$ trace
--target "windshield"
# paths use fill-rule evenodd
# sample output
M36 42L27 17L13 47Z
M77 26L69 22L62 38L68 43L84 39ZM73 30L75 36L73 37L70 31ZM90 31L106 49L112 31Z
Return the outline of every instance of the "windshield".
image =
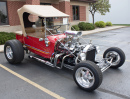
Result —
M45 31L49 31L54 34L61 33L62 33L67 30L69 30L69 25L68 18L63 17L65 18L61 17L58 17L60 18L56 17L54 18L46 18L46 26L47 30Z
M47 18L41 17L27 13L24 13L23 16L25 31L27 35L33 36L41 38L41 37L43 38L48 35L53 35L57 34L64 33L64 31L69 30L69 18L67 17L57 17Z

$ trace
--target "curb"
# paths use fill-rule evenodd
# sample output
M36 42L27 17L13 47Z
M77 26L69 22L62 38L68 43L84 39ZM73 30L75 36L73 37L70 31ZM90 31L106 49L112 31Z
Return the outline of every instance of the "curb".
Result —
M4 51L4 45L0 45L0 53L3 53Z
M102 28L97 29L89 31L82 31L83 35L82 33L83 36L91 34L95 34L96 33L108 31L118 29L128 27L126 26L113 26L115 27ZM86 33L85 34L85 32L86 32Z

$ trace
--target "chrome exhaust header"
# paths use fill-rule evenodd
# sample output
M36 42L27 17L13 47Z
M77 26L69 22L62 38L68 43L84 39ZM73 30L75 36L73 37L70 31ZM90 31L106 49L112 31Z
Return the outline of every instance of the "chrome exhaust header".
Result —
M55 67L51 62L47 61L44 60L33 56L27 56L32 59L36 59L36 60L41 62L51 67Z

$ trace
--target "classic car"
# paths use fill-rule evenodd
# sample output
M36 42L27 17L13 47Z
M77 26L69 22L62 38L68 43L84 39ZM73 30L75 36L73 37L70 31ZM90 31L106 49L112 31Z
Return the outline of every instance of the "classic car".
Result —
M39 61L47 65L58 69L67 68L71 70L73 70L73 77L76 84L82 89L88 91L92 91L98 88L102 82L103 76L102 78L102 73L110 67L113 68L118 68L122 66L125 61L125 55L123 51L119 48L115 47L108 48L104 53L102 59L97 61L95 57L99 52L99 47L95 45L91 42L87 42L84 40L86 44L82 44L80 43L80 39L84 39L82 37L82 31L71 31L70 26L70 20L69 15L66 14L58 10L52 6L50 5L24 5L24 6L19 9L18 8L18 13L21 25L22 31L16 31L16 39L14 40L10 40L5 43L4 49L4 53L6 58L9 63L14 64L21 63L24 58L25 52L29 55L29 58L38 60ZM35 54L30 54L33 53Z

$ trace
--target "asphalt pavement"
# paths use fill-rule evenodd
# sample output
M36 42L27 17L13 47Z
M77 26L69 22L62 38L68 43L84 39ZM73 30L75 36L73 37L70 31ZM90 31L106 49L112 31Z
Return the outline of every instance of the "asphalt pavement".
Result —
M103 53L107 48L112 47L118 47L122 49L125 52L126 56L126 61L123 66L118 69L109 69L103 73L103 81L101 85L98 89L93 92L86 92L78 88L74 81L72 76L73 72L73 71L66 69L59 70L54 68L49 67L46 65L37 61L28 58L26 54L25 58L21 64L14 64L16 65L9 64L5 58L3 53L0 53L0 63L3 67L0 66L0 98L3 99L55 99L57 95L61 98L70 99L130 99L130 66L129 68L130 60L130 50L129 52L130 46L130 37L129 33L130 31L130 27L125 27L127 28L123 28L104 32L83 36L83 37L87 43L91 40L92 40L93 44L101 46L100 47L101 52L97 55L97 59L101 59ZM86 43L82 40L81 41L82 43Z

